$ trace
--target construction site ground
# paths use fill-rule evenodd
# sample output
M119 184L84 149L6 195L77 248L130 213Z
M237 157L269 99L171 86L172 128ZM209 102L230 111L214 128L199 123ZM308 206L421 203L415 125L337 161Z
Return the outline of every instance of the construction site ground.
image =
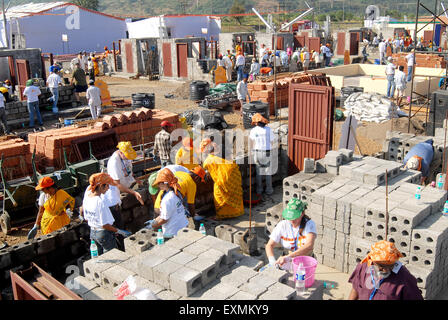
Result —
M150 81L146 79L130 79L110 77L99 77L108 84L112 99L122 98L131 100L131 93L155 93L155 108L180 113L190 109L201 109L194 101L189 100L189 83L173 81ZM394 130L408 133L408 118L398 118L380 124L374 123L359 123L356 131L357 137L363 155L371 155L380 151L388 130ZM264 233L265 216L266 210L282 201L283 192L281 184L274 186L275 191L273 195L267 198L260 204L252 208L251 215L249 215L249 208L245 208L245 214L237 218L221 222L241 228L248 228L250 224L256 230L258 238L258 246L260 254L257 258L265 258L264 246L267 242L267 237ZM352 286L348 283L349 275L323 265L318 265L315 276L316 280L322 280L334 285L334 289L324 289L324 299L331 299L336 300L347 299ZM26 241L26 235L34 224L30 223L25 227L13 229L10 235L6 236L0 231L0 241L6 241L10 246L19 243ZM424 107L411 121L410 132L423 135L422 125L426 116ZM228 111L223 113L225 119L228 123L230 128L243 128L241 115ZM333 148L338 148L343 121L334 121ZM448 290L439 294L439 299L448 299ZM279 120L287 122L286 112L282 112L282 116ZM45 123L45 127L50 128L56 121ZM355 153L360 154L359 148L355 148ZM170 94L175 95L171 98L165 98ZM413 113L419 109L413 107ZM22 128L21 132L29 130Z

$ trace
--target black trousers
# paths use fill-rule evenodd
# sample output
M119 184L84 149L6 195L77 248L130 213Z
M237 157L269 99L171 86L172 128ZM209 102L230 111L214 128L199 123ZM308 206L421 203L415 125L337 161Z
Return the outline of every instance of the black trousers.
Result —
M119 229L123 229L123 224L121 214L121 210L120 205L117 204L117 205L110 207L109 208L113 216L115 221L114 220L113 226ZM124 237L121 235L117 234L116 237L117 242L117 246L119 250L123 251L125 250L124 241Z

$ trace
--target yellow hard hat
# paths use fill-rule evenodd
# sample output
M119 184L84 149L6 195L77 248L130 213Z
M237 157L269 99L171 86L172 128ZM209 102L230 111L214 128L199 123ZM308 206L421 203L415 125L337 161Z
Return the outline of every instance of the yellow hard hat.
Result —
M135 150L133 149L130 141L122 141L118 143L117 148L124 154L126 158L130 160L134 160L137 156L137 154Z

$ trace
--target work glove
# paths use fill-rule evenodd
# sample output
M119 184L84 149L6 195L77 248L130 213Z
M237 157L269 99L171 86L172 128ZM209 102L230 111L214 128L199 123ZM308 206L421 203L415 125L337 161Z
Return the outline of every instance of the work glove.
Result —
M132 233L128 231L120 229L118 229L117 232L117 234L119 234L123 236L125 238L130 236L131 234L132 236Z
M269 266L274 266L276 265L276 261L278 261L274 258L276 257L271 256L269 258L268 256Z
M155 220L153 219L149 220L144 223L146 229L150 229L151 230L153 229L152 226L153 225Z
M34 239L34 238L36 235L39 228L40 227L36 224L34 224L34 226L29 232L27 236L28 241L29 240Z

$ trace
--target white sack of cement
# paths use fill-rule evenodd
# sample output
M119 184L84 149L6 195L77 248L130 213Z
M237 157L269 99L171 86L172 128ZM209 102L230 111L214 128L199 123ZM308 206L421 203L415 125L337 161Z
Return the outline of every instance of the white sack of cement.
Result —
M344 112L345 117L352 115L359 121L363 121L380 123L391 119L392 118L398 118L398 110L396 104L383 95L376 93L361 93L357 92L350 95L345 101L344 106L346 110Z

